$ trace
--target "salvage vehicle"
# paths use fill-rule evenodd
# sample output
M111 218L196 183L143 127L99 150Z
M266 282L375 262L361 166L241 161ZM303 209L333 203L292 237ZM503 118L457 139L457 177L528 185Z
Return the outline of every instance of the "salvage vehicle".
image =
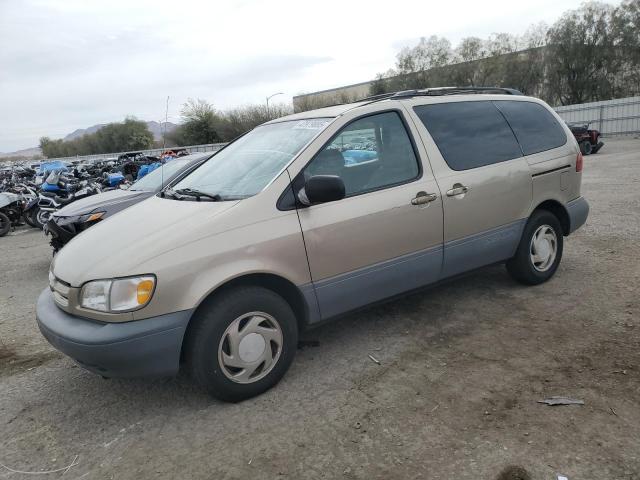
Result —
M0 237L5 236L10 230L12 226L22 225L24 204L24 201L21 195L9 192L0 192Z
M589 128L591 122L583 123L577 122L579 123L568 123L569 127L577 142L583 155L595 154L605 145L600 139L601 134L598 130Z
M96 223L104 220L112 215L156 194L164 187L194 168L211 156L212 152L189 155L170 161L138 181L134 183L127 189L116 189L82 199L64 207L52 214L44 228L45 234L51 235L50 243L55 253L78 234Z
M265 123L225 147L171 187L89 229L59 252L51 264L48 287L37 299L37 325L50 343L87 369L105 377L163 376L176 374L182 364L197 383L216 398L236 402L261 393L278 383L292 363L301 331L360 308L405 294L488 264L504 263L514 280L532 286L553 278L563 255L563 239L585 223L590 208L580 193L583 159L570 130L546 103L509 89L468 87L406 91L296 114ZM354 135L372 139L370 160L348 163L341 150Z

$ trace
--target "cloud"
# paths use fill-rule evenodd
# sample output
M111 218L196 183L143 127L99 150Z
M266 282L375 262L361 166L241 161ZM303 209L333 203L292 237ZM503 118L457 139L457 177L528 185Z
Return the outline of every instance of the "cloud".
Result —
M97 2L82 0L27 0L12 2L0 0L0 152L35 146L40 136L61 137L74 130L95 124L122 120L128 114L147 120L163 119L166 96L170 96L169 119L177 122L181 106L189 97L206 99L219 108L261 102L271 93L286 92L277 99L288 102L294 94L365 81L393 66L399 45L414 44L413 39L434 34L447 36L454 44L465 35L485 35L494 31L522 32L529 24L544 20L552 24L562 11L576 6L572 0L540 0L534 4L508 2L504 0L485 0L482 5L472 0L459 0L454 10L450 4L407 0L399 0L382 10L369 0L324 0L321 4L290 0L209 2L197 0L162 2L155 0L113 0Z

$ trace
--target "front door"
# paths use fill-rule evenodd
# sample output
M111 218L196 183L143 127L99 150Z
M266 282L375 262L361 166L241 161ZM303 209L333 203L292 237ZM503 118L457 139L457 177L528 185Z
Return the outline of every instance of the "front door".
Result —
M426 159L422 162L418 150L401 111L391 110L351 120L320 150L294 181L294 191L310 176L324 174L339 175L345 183L346 197L339 201L315 205L298 210L312 277L322 318L326 319L370 303L434 282L440 278L442 259L443 220L440 194Z

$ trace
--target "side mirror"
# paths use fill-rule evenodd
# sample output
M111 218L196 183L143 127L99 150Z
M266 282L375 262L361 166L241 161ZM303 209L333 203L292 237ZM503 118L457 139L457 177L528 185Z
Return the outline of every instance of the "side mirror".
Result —
M345 186L343 181L339 176L333 175L315 175L306 180L304 188L298 194L298 198L303 204L308 206L314 204L323 203L340 200L345 197Z

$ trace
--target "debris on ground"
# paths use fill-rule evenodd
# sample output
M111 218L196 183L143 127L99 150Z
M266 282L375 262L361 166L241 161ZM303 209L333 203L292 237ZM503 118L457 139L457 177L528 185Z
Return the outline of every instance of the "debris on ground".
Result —
M60 472L64 472L63 475L67 473L71 468L79 464L78 460L79 456L77 454L70 465L68 466L52 470L42 471L23 471L11 468L1 463L0 462L0 467L1 467L10 472L25 475L40 475L56 473Z
M378 365L381 365L380 361L373 356L369 354L368 356L372 361Z
M585 405L583 400L568 398L570 397L558 396L553 396L543 400L538 400L538 403L544 403L550 406L565 405Z

